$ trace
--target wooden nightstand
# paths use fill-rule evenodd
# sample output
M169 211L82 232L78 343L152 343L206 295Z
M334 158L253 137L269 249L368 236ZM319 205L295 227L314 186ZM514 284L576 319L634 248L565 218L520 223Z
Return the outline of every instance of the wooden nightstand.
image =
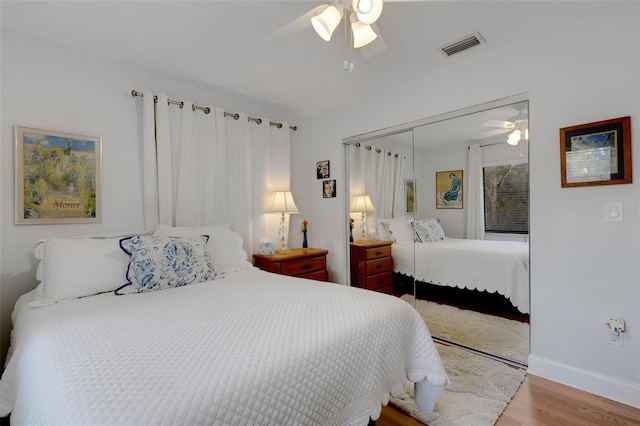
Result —
M393 260L391 254L391 247L392 241L356 241L351 244L350 266L351 272L351 285L384 293L393 294Z
M263 270L279 274L299 277L322 281L328 281L328 272L326 268L326 256L329 252L323 249L307 248L308 249L296 248L284 253L278 253L271 255L253 254L255 262L255 266Z

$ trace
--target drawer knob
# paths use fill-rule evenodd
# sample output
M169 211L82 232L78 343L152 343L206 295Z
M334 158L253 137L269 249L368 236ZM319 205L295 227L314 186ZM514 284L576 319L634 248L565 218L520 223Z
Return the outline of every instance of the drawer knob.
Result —
M381 255L382 253L382 252L378 250L377 252L376 250L376 255Z
M376 269L380 269L384 267L384 265L382 264L377 264L376 267Z
M377 284L382 284L384 280L381 278L377 280Z
M311 265L309 264L304 264L300 267L304 270L312 268L311 267Z

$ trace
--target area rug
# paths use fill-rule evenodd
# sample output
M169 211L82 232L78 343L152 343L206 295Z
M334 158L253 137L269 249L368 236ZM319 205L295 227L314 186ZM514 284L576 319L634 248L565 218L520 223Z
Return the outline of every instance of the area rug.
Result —
M424 300L417 300L417 304L414 305L414 296L404 294L401 298L414 306L424 319L432 336L437 337L469 347L493 354L527 365L529 350L529 324L469 310L460 309L448 305L436 303Z
M420 412L415 403L412 384L406 383L405 388L405 393L397 397L392 397L390 403L411 416L430 426L494 426L499 417L518 390L525 377L525 370L458 348L437 343L436 346L452 384L435 403L434 411L429 413Z

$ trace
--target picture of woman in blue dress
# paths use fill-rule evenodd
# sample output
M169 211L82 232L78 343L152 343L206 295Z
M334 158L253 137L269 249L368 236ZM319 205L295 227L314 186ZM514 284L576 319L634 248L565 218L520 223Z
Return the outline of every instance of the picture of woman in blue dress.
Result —
M454 201L458 200L460 188L461 188L461 180L456 174L452 172L449 176L452 180L451 185L451 189L445 192L443 196L444 201Z

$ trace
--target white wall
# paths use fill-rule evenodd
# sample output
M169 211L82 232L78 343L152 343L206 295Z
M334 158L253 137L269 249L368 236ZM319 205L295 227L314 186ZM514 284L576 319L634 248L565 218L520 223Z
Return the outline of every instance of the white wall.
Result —
M0 201L2 208L0 227L1 240L0 279L0 360L4 360L8 344L11 326L10 315L16 300L22 294L35 287L35 260L33 256L33 242L42 238L54 236L63 237L105 232L138 230L142 227L141 178L139 153L141 98L133 98L129 92L133 89L168 94L172 99L190 100L199 105L220 106L229 111L245 112L252 116L262 116L298 125L299 130L292 133L292 146L305 137L309 127L305 122L308 118L294 114L284 108L257 102L239 95L183 81L93 56L86 52L73 52L59 46L26 38L10 32L2 31L1 100L3 111L0 134L2 142L0 149ZM102 223L77 225L14 225L14 125L100 136L103 144ZM295 199L303 215L305 211L305 200ZM297 164L292 164L292 175L301 173Z
M578 124L631 115L633 144L633 161L638 167L640 159L640 2L611 2L602 7L599 13L575 19L545 33L544 37L494 50L490 43L451 58L451 64L419 81L407 82L405 89L390 93L381 88L371 98L313 119L313 139L307 143L311 158L338 161L342 155L341 139L525 92L530 95L531 245L531 352L528 371L640 408L640 239L639 178L632 184L562 189L560 185L559 128ZM314 214L324 228L317 244L332 251L330 267L335 278L346 282L346 246L343 235L344 202L339 198L330 203L316 197L313 201ZM628 321L623 347L606 344L602 321L606 315L617 315ZM606 201L623 201L627 215L623 223L604 223L603 206Z

